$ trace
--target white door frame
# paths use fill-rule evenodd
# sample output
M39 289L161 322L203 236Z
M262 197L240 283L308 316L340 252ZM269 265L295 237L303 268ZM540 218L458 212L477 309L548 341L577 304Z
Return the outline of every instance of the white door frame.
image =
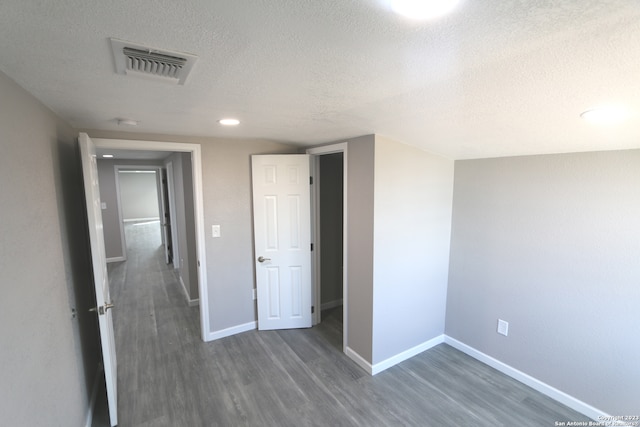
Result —
M314 325L320 322L321 312L321 301L320 294L321 290L320 281L320 248L321 244L320 240L319 201L319 196L318 186L321 185L317 171L319 171L319 156L324 155L338 153L343 153L343 353L348 347L348 311L347 250L348 208L347 204L348 164L348 146L347 142L334 144L307 149L306 153L311 155L313 159L311 163L311 173L313 177L312 196L311 194L312 206L312 240L314 243L314 253L312 257L312 292L315 309L313 321Z
M172 152L186 152L192 155L194 209L196 232L196 246L200 308L201 337L203 341L209 341L212 334L210 329L209 314L209 305L207 279L204 221L203 200L201 145L197 144L170 142L146 141L115 139L108 139L94 138L95 147L117 150L159 151Z
M177 209L175 203L175 191L173 171L173 161L165 161L165 169L167 173L167 183L169 212L170 218L170 223L172 246L173 266L176 270L182 267L181 264L180 253L181 249L179 245L177 223Z

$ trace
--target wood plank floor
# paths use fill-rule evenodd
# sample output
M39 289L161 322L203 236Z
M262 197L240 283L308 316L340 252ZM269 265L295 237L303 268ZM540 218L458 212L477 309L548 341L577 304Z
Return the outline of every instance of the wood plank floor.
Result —
M127 226L128 261L110 265L110 280L115 303L114 318L118 360L119 414L121 427L174 426L533 426L553 426L556 421L589 421L583 416L443 343L372 378L342 353L342 307L323 313L323 323L311 329L257 332L252 331L204 344L199 337L198 307L189 307L174 273L164 262L156 225ZM95 426L107 425L105 407L97 410Z

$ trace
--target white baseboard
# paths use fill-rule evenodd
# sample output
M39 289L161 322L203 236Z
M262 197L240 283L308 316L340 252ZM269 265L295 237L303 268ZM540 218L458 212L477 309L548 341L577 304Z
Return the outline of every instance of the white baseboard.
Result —
M372 366L369 362L356 352L349 347L346 347L345 354L351 359L368 373L371 375L373 371Z
M257 321L254 321L217 331L209 332L208 336L206 341L211 341L223 338L244 332L252 330L257 329Z
M444 342L444 335L440 335L402 352L383 361L373 365L371 375L375 375L389 368L433 347Z
M531 376L516 369L451 337L445 335L444 342L462 352L530 387L549 397L590 418L597 420L601 417L608 417L609 415L602 411L563 392Z
M338 299L340 300L336 300L328 302L321 304L321 311L337 307L343 305L343 299Z
M413 347L374 365L370 363L363 357L349 347L346 347L345 354L372 376L377 374L416 355L444 342L444 335L440 335L425 342Z
M117 262L126 261L126 258L123 256L119 256L121 257L117 257L107 258L106 261L108 263Z
M85 427L91 427L92 425L94 415L98 389L100 388L101 382L101 375L103 371L102 363L100 363L97 370L95 375L90 398L89 405L86 418Z
M199 298L193 299L191 299L182 278L178 272L179 281L182 287L185 297L187 303L189 307L199 306Z
M124 219L123 221L124 223L141 222L159 222L159 217L152 217L148 218L140 218Z

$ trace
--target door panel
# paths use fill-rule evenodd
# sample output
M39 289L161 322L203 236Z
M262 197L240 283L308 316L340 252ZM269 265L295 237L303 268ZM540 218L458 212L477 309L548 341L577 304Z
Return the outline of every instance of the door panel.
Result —
M109 291L109 284L107 271L101 206L100 199L96 152L95 146L86 133L79 133L79 142L81 154L88 223L96 299L96 306L95 310L98 316L99 329L101 342L110 420L112 426L117 425L117 368L113 322L110 309L112 306Z
M260 155L252 157L254 223L256 259L256 271L258 306L258 326L260 330L311 327L311 279L309 155Z

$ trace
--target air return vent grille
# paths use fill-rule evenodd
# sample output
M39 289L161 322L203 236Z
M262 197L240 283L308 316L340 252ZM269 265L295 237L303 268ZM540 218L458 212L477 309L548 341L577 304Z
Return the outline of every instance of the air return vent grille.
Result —
M162 78L166 81L183 85L198 56L183 53L159 50L111 38L110 40L117 72L121 74L133 74L137 75L158 77Z

